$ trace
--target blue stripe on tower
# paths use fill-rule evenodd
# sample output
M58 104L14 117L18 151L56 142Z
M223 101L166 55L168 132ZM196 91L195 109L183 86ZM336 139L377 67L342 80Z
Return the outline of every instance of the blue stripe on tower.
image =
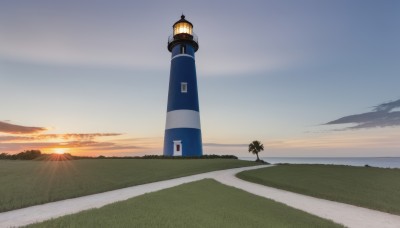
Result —
M189 57L184 56L180 56L171 60L170 81L169 87L168 102L168 106L167 111L182 109L186 109L199 111L199 107L197 85L195 63L194 59ZM181 89L181 83L186 81L187 85L187 92L182 94ZM175 49L179 49L179 46L174 48Z
M175 34L171 44L169 42L169 49L172 53L171 58L171 65L169 87L167 113L165 133L164 144L164 156L202 156L202 142L200 121L196 71L194 54L198 47L197 43L193 44L193 36L188 36L188 34ZM187 23L183 16L174 26L174 30L178 22L182 22Z

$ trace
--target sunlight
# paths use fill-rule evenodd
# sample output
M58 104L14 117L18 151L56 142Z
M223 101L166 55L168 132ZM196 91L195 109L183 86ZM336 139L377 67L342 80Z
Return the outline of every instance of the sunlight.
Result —
M58 154L62 154L67 153L65 152L69 149L65 148L55 148L53 149L54 153Z

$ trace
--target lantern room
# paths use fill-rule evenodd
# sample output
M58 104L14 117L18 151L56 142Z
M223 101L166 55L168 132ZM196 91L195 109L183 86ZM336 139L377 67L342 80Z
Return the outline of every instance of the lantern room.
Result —
M193 24L190 22L186 20L184 15L182 15L180 20L174 23L173 28L173 34L169 37L168 42L168 50L171 51L174 46L181 43L188 43L192 45L193 45L195 51L199 50L198 49L198 40L197 36L193 33Z
M185 20L185 16L183 14L181 17L181 20L177 21L173 26L173 34L174 36L178 34L184 33L187 34L192 35L193 26L189 21Z

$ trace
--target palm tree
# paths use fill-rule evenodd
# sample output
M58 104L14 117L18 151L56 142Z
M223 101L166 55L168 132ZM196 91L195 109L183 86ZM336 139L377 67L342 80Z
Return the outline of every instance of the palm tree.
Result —
M259 141L256 140L249 144L249 146L248 151L252 153L252 154L256 154L257 156L257 160L255 161L260 161L258 154L259 152L264 150L264 148L263 144Z

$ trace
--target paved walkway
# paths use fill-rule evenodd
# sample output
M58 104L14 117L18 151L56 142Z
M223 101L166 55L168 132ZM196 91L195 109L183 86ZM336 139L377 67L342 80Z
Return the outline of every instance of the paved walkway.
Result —
M347 227L362 228L400 228L400 216L351 205L312 197L299 194L266 186L245 181L235 177L236 171L234 170L226 170L226 171L213 178L223 184L241 189L250 193L274 200L309 213L344 225Z
M349 227L361 227L365 228L369 227L380 228L393 227L400 228L400 216L390 214L327 200L319 199L256 184L241 180L235 177L235 174L242 171L256 169L269 166L262 165L262 166L245 167L211 172L184 177L120 189L112 191L44 204L2 213L0 213L0 227L10 227L21 226L62 216L75 213L92 208L98 208L111 203L124 200L144 194L207 178L212 178L224 184L238 188L253 194L272 199L323 218L329 219Z
M76 213L85 210L101 207L105 205L119 201L121 201L147 193L153 192L191 182L207 178L211 178L229 170L222 170L220 171L216 171L189 176L146 184L135 186L125 188L81 197L53 202L29 207L6 212L0 213L0 228L22 226L62 216L64 215ZM233 169L229 169L237 172L259 168L264 166L254 166L252 167L246 167Z

